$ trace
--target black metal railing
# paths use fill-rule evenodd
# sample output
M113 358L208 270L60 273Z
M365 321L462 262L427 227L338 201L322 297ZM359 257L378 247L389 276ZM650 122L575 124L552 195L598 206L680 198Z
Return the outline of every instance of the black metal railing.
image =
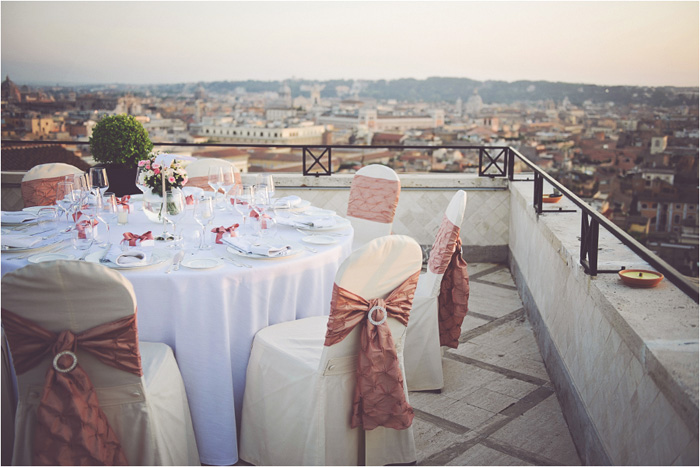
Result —
M586 273L592 276L604 273L616 273L620 270L602 270L598 268L598 253L599 231L601 226L653 267L695 301L699 301L698 287L665 261L628 234L531 161L509 146L449 145L429 146L320 145L285 145L218 143L174 143L154 142L154 147L228 147L298 149L302 151L302 173L306 176L329 176L333 174L332 151L336 149L370 150L381 149L392 151L452 149L462 151L478 151L478 175L483 177L506 178L512 182L533 182L533 207L538 215L549 213L575 213L575 210L543 210L543 193L545 181L576 205L581 210L580 263ZM3 140L2 143L86 145L88 142L40 141ZM516 159L533 171L532 178L516 178L515 165Z

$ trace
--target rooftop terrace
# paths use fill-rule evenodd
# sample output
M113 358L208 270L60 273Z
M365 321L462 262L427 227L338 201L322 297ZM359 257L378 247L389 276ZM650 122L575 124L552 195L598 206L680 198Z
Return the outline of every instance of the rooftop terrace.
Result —
M697 286L680 277L668 278L652 289L634 289L624 285L612 271L628 268L660 269L640 257L641 245L621 243L619 234L601 230L594 248L585 249L592 230L583 229L580 199L560 201L562 212L537 211L538 192L532 186L541 183L549 193L548 180L528 174L529 182L464 174L400 174L402 189L393 232L414 237L422 245L430 247L448 201L457 188L467 190L468 200L461 235L471 280L470 311L464 324L460 347L444 354L445 387L441 393L410 393L410 400L416 411L415 427L419 465L536 464L698 465L698 319ZM321 177L277 174L278 196L294 193L321 207L345 213L352 175ZM2 173L3 210L16 198L20 174Z

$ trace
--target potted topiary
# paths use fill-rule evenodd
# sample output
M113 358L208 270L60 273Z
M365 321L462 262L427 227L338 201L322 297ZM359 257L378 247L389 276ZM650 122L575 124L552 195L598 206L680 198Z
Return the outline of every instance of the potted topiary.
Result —
M133 116L123 114L103 117L94 127L89 142L93 158L98 162L97 166L107 168L109 183L109 190L119 196L130 194L141 193L135 184L136 170L139 161L147 159L153 148L147 132L141 123Z

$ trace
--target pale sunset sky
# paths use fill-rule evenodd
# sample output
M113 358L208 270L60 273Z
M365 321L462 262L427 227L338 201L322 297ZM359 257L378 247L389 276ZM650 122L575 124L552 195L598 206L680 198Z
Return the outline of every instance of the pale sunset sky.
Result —
M1 74L20 84L113 83L148 84L227 80L344 79L384 79L442 77L461 77L479 80L541 80L604 85L699 86L699 10L697 1L673 2L625 2L395 1L389 2L333 1L93 2L1 1Z

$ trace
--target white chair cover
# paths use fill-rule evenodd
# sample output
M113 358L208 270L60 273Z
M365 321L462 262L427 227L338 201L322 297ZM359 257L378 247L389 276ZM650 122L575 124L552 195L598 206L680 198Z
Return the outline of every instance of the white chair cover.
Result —
M442 355L438 322L438 298L444 272L434 270L429 266L427 272L420 275L407 332L406 347L404 354L406 369L406 381L410 391L425 390L440 390L443 386ZM453 226L460 227L463 221L467 198L466 191L459 190L453 197L444 214L442 228ZM442 253L451 256L452 251ZM437 234L436 239L441 236Z
M81 366L88 374L96 390L100 405L121 444L130 465L199 465L199 458L187 400L181 376L171 349L166 344L139 342L143 377L107 366L79 349L76 353ZM52 333L67 329L76 333L134 314L136 310L136 300L132 285L119 273L99 264L73 261L54 261L26 266L2 277L2 308L33 322ZM46 371L53 359L50 355L40 364L17 377L19 402L16 415L13 465L29 465L32 461L32 445L37 409Z
M372 240L392 233L393 220L400 193L400 180L397 174L391 168L381 165L375 164L366 166L356 172L351 185L347 211L346 216L350 221L354 229L353 250L358 248Z
M47 205L51 205L55 203L55 198L56 184L63 179L66 175L77 174L83 174L84 172L74 166L63 163L48 163L37 165L26 172L22 179L21 186L24 207Z
M208 177L210 168L218 167L233 168L234 176L236 183L241 183L241 178L240 171L236 165L224 159L212 158L202 158L189 163L186 167L188 179L188 184L185 186L201 188L205 190L210 190L211 188L208 184Z
M243 406L240 446L240 458L256 465L383 465L391 463L408 463L416 461L413 428L398 430L381 427L368 431L349 428L356 376L355 371L359 345L359 325L343 341L328 347L323 346L328 317L314 317L274 325L257 332L248 366ZM420 269L421 251L417 243L408 237L397 235L376 239L353 253L341 266L336 276L336 285L368 299L384 297ZM388 321L395 344L402 373L405 327L392 317Z

